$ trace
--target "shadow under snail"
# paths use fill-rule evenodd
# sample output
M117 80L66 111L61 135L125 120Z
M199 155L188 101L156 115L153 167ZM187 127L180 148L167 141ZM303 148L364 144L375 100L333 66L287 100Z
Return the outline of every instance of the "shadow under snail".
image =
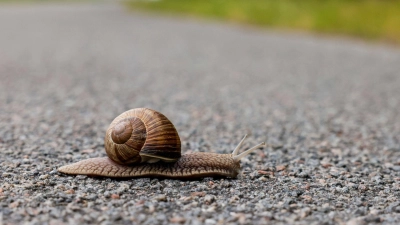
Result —
M143 177L153 177L183 179L188 179L206 177L228 177L235 178L239 174L240 168L240 159L257 149L266 146L264 142L257 145L238 155L239 149L247 136L246 134L231 154L224 154L197 152L185 154L181 155L181 144L179 136L173 124L162 114L154 110L143 108L138 108L126 111L114 119L108 128L105 137L105 147L108 157L92 158L84 160L68 165L60 167L58 171L65 174L80 175L98 176L120 178Z

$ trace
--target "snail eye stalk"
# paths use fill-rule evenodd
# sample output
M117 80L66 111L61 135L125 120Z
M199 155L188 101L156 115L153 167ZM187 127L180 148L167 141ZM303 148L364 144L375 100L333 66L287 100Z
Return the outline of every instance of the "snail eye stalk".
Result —
M244 142L244 141L247 137L248 136L246 133L245 135L241 141L239 143L232 153L233 156L236 156L237 155L240 148Z
M244 141L247 137L247 133L239 143L232 153L232 156L235 161L240 161L241 159L249 154L255 150L261 147L265 147L267 143L263 142L253 147L238 155L238 152Z

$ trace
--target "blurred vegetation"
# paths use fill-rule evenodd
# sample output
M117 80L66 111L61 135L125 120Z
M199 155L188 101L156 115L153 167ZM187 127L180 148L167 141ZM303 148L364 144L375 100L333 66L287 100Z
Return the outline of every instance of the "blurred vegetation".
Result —
M395 43L400 44L400 1L394 0L161 0L157 1L130 0L125 3L133 9L147 10L191 16L205 17L255 25L273 27L294 29L333 34L344 34L369 39L382 40Z
M78 2L97 1L95 0L0 0L0 5L1 3L8 4L13 4L30 3L42 3L59 2Z

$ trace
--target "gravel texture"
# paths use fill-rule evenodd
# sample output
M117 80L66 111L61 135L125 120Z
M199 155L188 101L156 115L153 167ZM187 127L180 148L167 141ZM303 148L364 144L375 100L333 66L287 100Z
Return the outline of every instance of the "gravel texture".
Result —
M215 23L167 18L127 12L119 5L108 3L2 6L0 10L0 224L308 224L400 224L400 50L386 46L372 45L349 40L294 34L285 34L251 28ZM245 133L251 134L244 148L266 141L273 146L257 151L242 161L242 175L237 179L218 179L208 178L191 181L163 179L112 179L62 175L57 172L57 167L91 157L105 156L103 138L108 124L123 111L138 107L149 107L164 113L175 125L181 136L184 152L196 151L230 153Z

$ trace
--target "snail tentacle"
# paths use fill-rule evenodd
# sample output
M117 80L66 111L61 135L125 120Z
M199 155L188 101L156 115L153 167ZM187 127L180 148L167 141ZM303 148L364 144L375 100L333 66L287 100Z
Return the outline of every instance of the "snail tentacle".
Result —
M235 156L239 153L238 152L240 149L244 141L247 137L248 136L246 133L245 135L241 141L239 143L232 153L233 156Z
M265 142L263 142L253 147L238 155L234 156L233 157L234 160L239 162L242 158L249 154L260 147L264 147L266 146Z

